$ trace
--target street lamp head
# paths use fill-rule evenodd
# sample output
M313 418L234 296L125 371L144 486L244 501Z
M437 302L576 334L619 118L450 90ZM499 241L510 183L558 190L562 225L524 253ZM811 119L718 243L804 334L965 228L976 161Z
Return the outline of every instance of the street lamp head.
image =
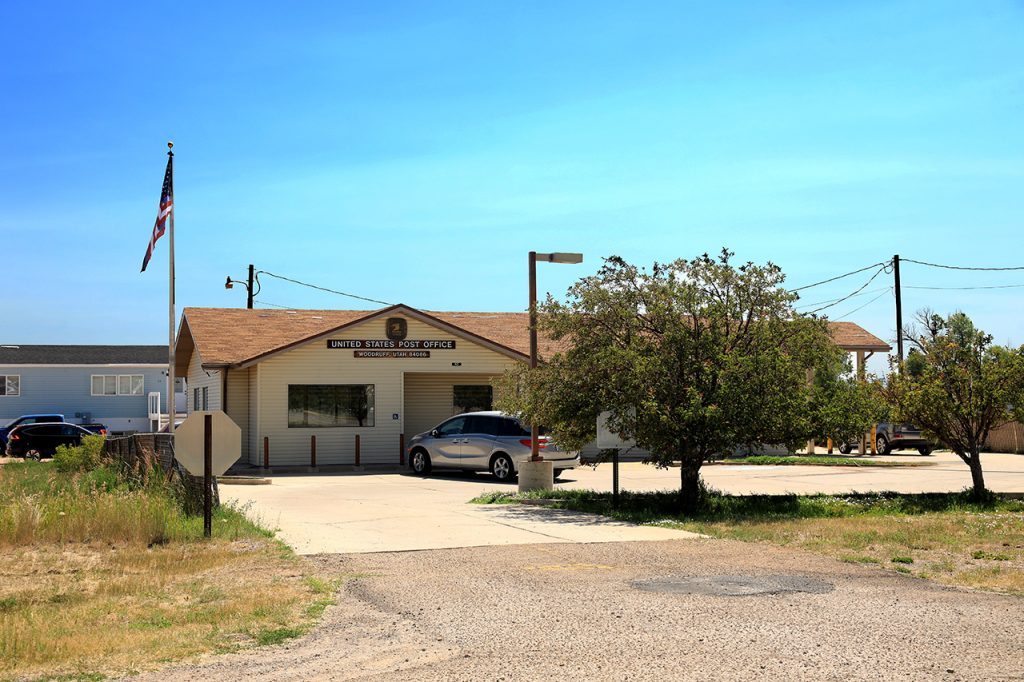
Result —
M225 284L225 289L229 290L233 288L233 282L230 277L227 277Z
M554 263L573 264L578 264L583 262L583 253L577 253L555 252L556 253L542 254L537 254L537 259L543 261Z

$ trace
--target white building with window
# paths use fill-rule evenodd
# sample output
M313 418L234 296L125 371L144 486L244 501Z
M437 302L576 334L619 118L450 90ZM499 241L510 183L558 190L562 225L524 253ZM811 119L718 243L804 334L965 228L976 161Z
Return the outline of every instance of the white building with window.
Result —
M309 466L315 441L317 465L356 464L371 465L399 465L404 444L412 435L428 430L455 413L493 409L495 379L515 363L529 361L528 315L524 313L428 312L400 305L376 311L185 308L176 342L176 374L187 377L189 392L188 410L222 409L243 429L242 462L260 466ZM833 335L838 345L854 353L888 350L889 346L853 323L834 323ZM550 357L558 348L543 336L540 340L540 357Z

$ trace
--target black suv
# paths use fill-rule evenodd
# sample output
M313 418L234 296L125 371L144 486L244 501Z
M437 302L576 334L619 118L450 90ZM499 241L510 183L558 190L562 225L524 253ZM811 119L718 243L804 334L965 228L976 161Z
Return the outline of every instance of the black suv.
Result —
M32 457L41 458L45 456L52 457L59 445L79 446L84 436L95 435L90 431L76 424L64 423L37 423L35 424L23 424L13 429L8 435L7 456L12 457Z

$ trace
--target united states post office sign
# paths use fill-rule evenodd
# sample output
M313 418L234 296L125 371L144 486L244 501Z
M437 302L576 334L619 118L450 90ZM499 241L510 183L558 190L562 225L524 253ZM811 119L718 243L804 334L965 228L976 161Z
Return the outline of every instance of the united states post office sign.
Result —
M456 340L419 340L407 339L343 340L328 339L327 344L327 349L366 350L454 350L456 346Z

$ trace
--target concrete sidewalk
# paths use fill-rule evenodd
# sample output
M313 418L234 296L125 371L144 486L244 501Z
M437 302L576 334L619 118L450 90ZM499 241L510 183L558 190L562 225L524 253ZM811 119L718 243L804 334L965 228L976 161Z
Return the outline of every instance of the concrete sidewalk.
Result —
M350 472L274 475L272 486L221 486L222 499L243 505L249 514L271 527L280 529L280 536L301 554L397 551L497 545L567 542L583 543L684 538L692 536L682 531L628 524L578 512L514 505L473 505L466 502L483 492L516 490L516 485L500 484L488 475L437 472L428 478L413 477L405 469L386 472ZM710 486L732 494L835 493L879 491L916 492L959 491L971 484L968 468L953 454L941 452L935 456L891 455L888 459L928 465L919 467L873 468L802 466L706 465L701 473ZM675 490L679 484L679 468L659 469L635 461L621 464L621 489L636 491ZM996 492L1024 492L1024 456L988 454L983 456L987 486ZM566 472L555 487L610 490L612 466L604 463L596 468L586 467Z

